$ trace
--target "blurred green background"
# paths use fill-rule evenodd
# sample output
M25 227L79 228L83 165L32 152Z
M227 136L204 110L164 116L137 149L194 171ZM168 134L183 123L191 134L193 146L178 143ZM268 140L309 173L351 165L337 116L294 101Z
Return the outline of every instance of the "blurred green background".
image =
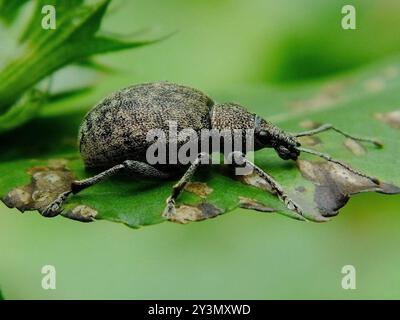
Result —
M21 214L0 204L0 287L6 299L84 299L91 298L132 299L220 299L373 298L400 298L400 281L398 245L400 241L400 197L365 194L355 196L336 218L326 224L302 223L281 216L238 210L211 220L184 226L167 223L135 230L116 224L100 221L84 224L61 218L45 219L34 213ZM129 33L136 29L157 26L162 30L177 31L171 38L150 46L102 57L98 60L116 69L117 73L99 78L94 97L99 98L116 89L140 82L166 80L191 85L212 95L242 86L280 87L325 78L354 69L400 51L400 1L350 1L357 8L357 30L342 30L341 25L341 8L349 1L284 0L280 1L254 0L187 1L181 0L114 1L102 29ZM41 287L41 267L46 264L55 265L57 272L57 289L45 291ZM341 268L348 264L355 265L357 272L357 290L341 289Z

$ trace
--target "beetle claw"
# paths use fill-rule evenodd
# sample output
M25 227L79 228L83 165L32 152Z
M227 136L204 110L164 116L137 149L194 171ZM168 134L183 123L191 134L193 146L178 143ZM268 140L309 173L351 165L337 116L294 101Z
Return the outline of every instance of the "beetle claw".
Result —
M290 199L285 199L284 202L287 208L292 211L296 213L298 216L300 220L302 220L306 221L305 217L304 216L303 212L301 208L297 203Z
M170 197L169 197L166 202L167 202L166 208L164 210L162 216L167 219L170 220L176 215L175 201Z
M62 206L62 205L68 196L71 192L70 191L66 191L68 192L61 193L54 201L50 203L47 207L40 211L43 216L48 217L54 217L58 215L63 211Z
M46 217L52 217L56 216L62 212L62 211L61 207L59 203L53 202L43 210L41 212L42 215Z

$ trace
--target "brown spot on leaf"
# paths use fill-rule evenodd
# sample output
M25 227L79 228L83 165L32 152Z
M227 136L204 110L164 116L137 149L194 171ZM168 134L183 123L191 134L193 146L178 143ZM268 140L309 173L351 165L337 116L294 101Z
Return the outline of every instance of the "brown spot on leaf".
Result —
M49 159L48 162L47 166L35 166L27 169L27 173L30 175L34 175L37 172L53 170L57 171L58 170L64 170L66 165L68 161L64 159Z
M68 162L68 160L64 159L52 159L48 160L48 167L51 169L58 170L56 169L61 169L61 170L65 168Z
M340 97L340 95L345 87L345 81L341 81L343 82L338 82L330 83L322 87L318 94L308 99L302 100L293 101L290 105L293 109L302 110L318 110L325 107L330 105L337 101Z
M296 191L302 193L306 192L306 188L303 186L299 186L295 188Z
M374 116L375 118L388 124L392 127L398 129L400 129L400 110L396 110L391 112L385 113L378 113L374 114Z
M400 188L386 183L375 183L369 179L362 177L351 172L336 164L329 162L313 162L302 160L297 162L303 176L314 183L316 188L314 196L314 200L321 214L328 217L338 214L338 210L346 204L350 196L357 193L369 191L390 194L395 194L400 193Z
M56 199L59 194L70 190L71 183L74 179L73 173L65 167L65 163L60 160L53 161L49 161L48 166L38 166L30 168L26 171L31 175L31 182L29 184L12 189L2 200L9 208L16 208L22 212L33 210L37 210L40 212L46 208L50 203Z
M261 189L274 194L270 184L266 181L258 176L255 172L250 173L252 174L244 175L240 175L236 176L236 179L245 184L253 186Z
M383 90L384 89L385 83L383 79L379 78L374 78L365 81L364 86L365 89L370 92L379 92Z
M350 138L346 138L344 141L344 144L348 150L349 149L354 155L358 156L362 156L366 154L366 150L365 149L361 144L354 140Z
M185 189L187 191L195 194L199 196L204 198L206 197L213 192L213 189L209 187L206 183L200 182L190 182L186 184Z
M201 202L195 206L189 205L182 205L176 208L176 212L170 220L174 222L185 224L189 222L205 220L206 219L215 217L224 211L209 203L205 202Z
M312 130L310 129L315 129L322 125L322 123L318 122L308 119L303 121L299 124L302 128Z
M67 210L67 211L62 213L62 215L66 217L71 219L76 220L83 222L93 222L98 213L97 210L86 205L78 205L71 210Z
M268 207L261 203L256 200L241 196L239 198L239 205L241 208L253 210L263 212L272 212L276 211L275 209Z
M9 208L13 208L16 207L20 209L23 213L25 207L29 206L30 202L32 201L30 192L22 187L20 188L16 188L10 191L2 200Z
M299 142L303 145L310 146L314 146L320 144L322 142L321 139L315 136L303 136L298 138Z
M384 76L388 79L392 79L397 77L399 73L399 70L394 66L388 66L384 71Z

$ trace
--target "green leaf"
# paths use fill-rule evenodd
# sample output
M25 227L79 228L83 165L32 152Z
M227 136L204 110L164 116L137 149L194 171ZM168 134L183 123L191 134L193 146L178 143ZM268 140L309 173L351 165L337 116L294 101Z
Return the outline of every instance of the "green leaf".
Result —
M77 96L81 97L89 93L92 89L91 87L80 87L82 88L68 90L62 91L54 94L49 97L48 100L51 103L57 102L76 97Z
M5 300L2 294L1 289L0 292L0 300Z
M81 61L79 61L76 63L79 67L80 66L94 70L104 73L108 73L109 74L114 72L115 71L111 68L103 64L102 64L90 59L85 59Z
M30 91L23 95L21 99L16 103L5 113L0 115L0 133L7 131L23 124L27 122L36 116L40 107L46 99L46 95L39 91L34 89Z
M400 58L378 64L355 73L326 82L279 90L262 87L233 88L231 92L221 93L214 98L219 101L235 101L247 106L251 110L289 131L301 131L312 124L329 122L354 135L374 137L383 142L384 148L380 149L367 144L358 144L333 132L326 132L312 139L303 139L303 145L330 154L364 173L378 178L382 183L377 185L309 155L301 155L299 163L281 160L270 148L255 153L255 162L278 181L288 193L301 207L306 219L314 221L326 221L348 200L347 196L356 192L375 191L383 193L398 193L400 183L399 160L400 142ZM42 171L44 178L48 174L71 174L80 179L93 175L85 170L77 152L76 134L83 115L77 112L66 117L56 116L40 118L21 129L0 138L0 143L6 151L1 156L0 173L1 177L0 194L4 196L14 187L14 203L24 200L21 186L29 184L32 174ZM63 214L69 218L91 221L95 218L124 223L132 228L163 222L161 215L175 180L164 182L139 178L121 174L69 198ZM288 209L271 193L238 180L224 167L215 166L209 169L204 168L195 176L194 181L178 200L177 205L180 219L188 221L207 218L231 211L239 206L265 212L259 213L269 215L271 211L300 219L298 214ZM54 191L49 190L47 195L51 198ZM10 197L4 200L10 205ZM32 200L25 197L26 203ZM39 207L43 202L34 204Z
M11 24L17 15L20 9L28 0L15 0L11 1L7 0L0 0L0 19L6 23L7 24Z
M123 40L116 38L105 37L98 33L104 15L111 0L101 0L87 3L80 0L69 1L53 0L51 1L37 1L27 26L20 39L20 45L13 57L0 72L0 115L5 114L15 108L16 102L29 90L53 73L69 64L87 62L94 55L147 45L160 39L135 39ZM54 5L56 9L56 30L45 30L40 26L43 16L41 12L43 5ZM25 103L25 108L33 110L25 110L24 114L35 115L36 109ZM6 127L10 129L24 123L16 121ZM92 63L90 67L95 68L96 64ZM22 111L20 105L17 110Z
M85 34L90 39L98 26L99 21L94 21L93 18L99 20L107 7L108 1L102 1L99 5L72 7L70 11L66 11L57 18L57 29L53 30L46 30L42 29L40 23L33 27L23 53L9 64L4 69L0 74L0 107L4 110L8 105L13 104L19 95L39 81L56 70L72 61L77 54L77 50L79 46L84 46ZM89 26L88 22L96 24L93 27ZM76 23L71 23L73 18ZM71 51L70 45L73 46ZM29 73L29 77L25 76Z

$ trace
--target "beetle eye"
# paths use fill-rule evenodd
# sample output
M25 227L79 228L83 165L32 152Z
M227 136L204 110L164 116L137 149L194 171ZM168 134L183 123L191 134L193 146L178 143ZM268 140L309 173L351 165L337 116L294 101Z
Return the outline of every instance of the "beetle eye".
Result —
M287 160L290 159L290 150L283 146L279 146L276 150L278 154L283 160Z
M258 137L257 137L260 142L265 146L271 146L273 143L273 139L270 133L264 130L263 130L258 133Z
M258 133L258 138L261 143L265 145L270 145L271 143L271 135L267 132L263 130Z
M259 136L262 141L264 141L270 139L270 134L266 131L263 130L259 132Z

